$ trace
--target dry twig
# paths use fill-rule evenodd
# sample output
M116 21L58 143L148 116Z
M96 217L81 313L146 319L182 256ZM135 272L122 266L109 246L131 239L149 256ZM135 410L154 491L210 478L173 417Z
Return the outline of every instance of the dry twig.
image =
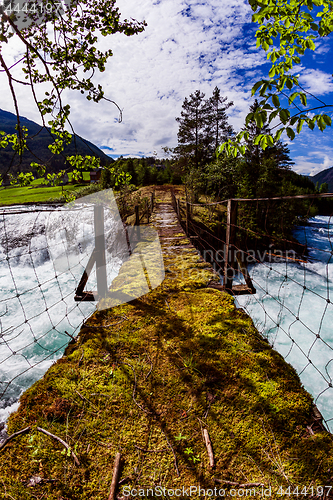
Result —
M113 474L110 492L109 495L108 500L115 500L116 496L116 490L117 488L120 471L121 461L121 454L117 452L116 456L114 466Z
M151 413L147 410L146 410L136 401L135 396L137 383L136 378L136 374L134 368L128 363L122 363L122 364L130 367L133 372L134 378L134 386L132 396L132 398L134 402L138 407L138 408L146 413Z
M135 444L135 448L136 448L145 453L159 453L166 452L170 451L168 449L152 450L142 448L136 445Z
M222 484L226 484L239 487L242 488L253 487L257 487L264 486L264 484L262 483L244 483L234 482L226 480L222 480L215 478L214 477L214 481Z
M38 427L37 426L37 431L41 432L51 437L59 442L68 450L69 450L73 458L76 465L79 466L80 464L80 463L76 455L75 454L71 449L71 448L64 440L57 436L42 428Z
M203 431L205 442L206 447L209 458L211 468L213 468L215 467L215 463L213 450L211 441L209 435L208 431L207 429L203 429Z
M4 439L0 444L0 450L5 447L8 443L10 441L18 436L22 434L30 431L31 427L29 426L24 429L16 432Z
M175 467L177 474L177 476L180 476L178 467L177 463L177 459L173 448L168 439L166 434L165 433L163 429L161 429L170 448L173 454L174 458Z

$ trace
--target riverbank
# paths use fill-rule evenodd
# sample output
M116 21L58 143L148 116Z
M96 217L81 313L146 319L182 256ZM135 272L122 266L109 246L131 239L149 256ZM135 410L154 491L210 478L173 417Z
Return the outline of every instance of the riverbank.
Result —
M50 368L43 378L23 394L19 410L9 418L8 429L9 435L31 425L31 431L14 439L1 451L0 490L5 498L89 499L100 500L108 498L116 452L123 456L120 497L124 488L153 488L159 485L168 489L195 487L229 490L245 484L246 488L271 488L272 498L280 498L279 488L313 487L316 496L316 486L331 485L333 473L332 436L315 425L312 398L303 388L295 371L259 334L247 314L235 307L231 296L206 287L210 280L216 278L212 270L200 257L177 223L166 192L161 188L152 222L159 232L165 265L165 279L160 286L145 296L110 310L97 312L83 326L77 339L68 346L63 357ZM208 430L214 451L215 469L211 468L202 432ZM42 428L66 441L71 448L68 452L54 439L36 430ZM79 466L72 460L71 451L78 457Z

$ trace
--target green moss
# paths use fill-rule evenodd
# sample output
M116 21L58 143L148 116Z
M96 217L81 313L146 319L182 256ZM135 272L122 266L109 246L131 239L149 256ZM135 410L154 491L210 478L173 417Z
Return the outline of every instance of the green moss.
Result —
M32 432L14 439L1 453L0 490L10 498L83 499L103 500L108 497L115 454L120 451L124 460L121 478L128 478L122 486L145 487L160 485L170 488L194 485L213 489L217 484L213 478L242 483L259 482L272 487L272 498L281 498L276 492L279 485L328 485L333 471L332 438L327 432L311 436L305 431L311 415L312 398L303 388L295 371L268 344L255 329L251 320L244 312L235 308L232 296L205 287L212 275L195 251L179 248L179 253L169 258L165 255L166 277L162 285L148 295L127 304L95 313L82 328L78 340L69 345L63 358L51 367L41 380L22 395L20 409L9 418L8 430L10 434L31 424ZM81 466L76 466L57 441L36 431L37 425L66 440L79 458ZM202 427L208 428L214 449L216 468L211 470L202 435ZM33 488L27 485L31 476L39 476L45 480ZM170 445L175 453L180 476L176 474L175 461ZM116 324L110 327L90 328L110 324Z

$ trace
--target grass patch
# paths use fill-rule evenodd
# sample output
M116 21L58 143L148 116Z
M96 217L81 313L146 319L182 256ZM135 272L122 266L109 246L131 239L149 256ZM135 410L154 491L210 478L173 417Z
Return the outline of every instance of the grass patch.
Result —
M63 192L68 193L81 189L85 185L79 184L74 185L67 185L62 188L61 186L51 187L44 186L44 187L29 186L23 187L12 187L0 188L0 206L5 206L29 203L39 203L48 202L62 197Z

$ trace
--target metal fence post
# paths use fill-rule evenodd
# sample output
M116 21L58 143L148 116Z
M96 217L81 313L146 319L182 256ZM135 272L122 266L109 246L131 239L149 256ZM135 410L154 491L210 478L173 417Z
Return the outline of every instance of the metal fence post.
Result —
M176 201L177 216L178 216L179 221L181 220L180 215L180 202L179 197Z
M189 224L190 210L190 205L187 201L186 204L186 234L188 235Z
M96 275L97 281L97 289L99 297L105 297L107 293L108 289L107 284L106 267L105 246L104 223L104 207L101 205L94 205L94 220L95 242Z
M135 224L136 226L140 224L139 211L139 206L137 205L135 205Z
M226 289L231 290L232 286L234 270L234 265L235 260L234 251L235 253L234 246L236 233L237 213L237 202L232 199L228 199L227 216L227 221L226 240L224 256L224 271L223 288Z

